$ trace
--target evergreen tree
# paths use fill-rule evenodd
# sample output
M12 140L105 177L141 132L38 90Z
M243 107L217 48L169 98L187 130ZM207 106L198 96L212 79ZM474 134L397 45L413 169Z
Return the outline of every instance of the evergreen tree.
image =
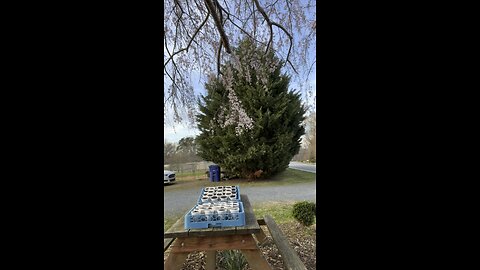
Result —
M235 49L229 62L222 66L222 74L220 78L211 77L206 84L207 95L202 97L203 101L199 101L200 112L197 116L198 127L201 133L197 138L198 154L204 159L219 164L223 169L248 178L253 178L255 172L262 170L261 177L267 177L286 169L293 156L298 153L300 146L300 138L306 131L301 124L304 119L305 109L301 102L300 96L298 92L288 90L290 77L281 73L282 64L271 50L266 54L264 49L255 47L248 39L241 42L239 47Z

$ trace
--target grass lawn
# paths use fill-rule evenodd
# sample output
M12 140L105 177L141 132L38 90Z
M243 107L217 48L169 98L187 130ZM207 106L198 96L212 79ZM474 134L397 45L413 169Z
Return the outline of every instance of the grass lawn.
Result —
M238 185L240 184L245 187L268 186L272 186L287 185L305 183L314 182L317 174L308 172L296 170L288 168L285 171L278 174L269 179L258 179L250 181L246 179L233 179L225 181L215 182L210 182L204 172L186 173L180 173L176 174L176 183L166 186L164 186L170 190L175 190L187 188L199 188L206 186L231 185Z
M176 221L177 220L183 215L184 214L173 217L171 217L165 218L164 216L164 232L166 232Z
M203 171L186 172L176 172L176 177L179 178L177 177L185 178L194 176L207 179L206 178L206 176L205 171L201 170Z

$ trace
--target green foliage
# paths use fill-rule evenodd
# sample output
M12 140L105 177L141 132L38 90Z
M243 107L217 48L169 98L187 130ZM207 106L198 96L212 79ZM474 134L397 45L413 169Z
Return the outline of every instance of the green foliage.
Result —
M313 224L315 219L316 207L315 203L306 201L302 202L299 202L294 204L293 209L293 217L298 221L304 225L309 226Z
M246 269L247 265L247 263L246 259L242 253L237 250L225 250L220 253L220 264L223 269L228 270L242 270Z
M305 128L301 125L304 119L305 109L301 102L300 93L288 90L290 78L285 74L281 74L282 63L271 53L265 54L264 48L257 48L245 40L236 50L235 54L239 62L232 61L223 66L223 78L210 78L206 85L207 93L199 103L200 112L197 116L198 127L201 133L197 138L198 154L204 159L220 165L222 169L245 178L253 178L256 171L262 170L260 177L269 177L286 169L291 159L300 149L300 138L305 132ZM238 113L238 107L234 104L239 104L246 114ZM238 103L232 102L231 95L238 97Z

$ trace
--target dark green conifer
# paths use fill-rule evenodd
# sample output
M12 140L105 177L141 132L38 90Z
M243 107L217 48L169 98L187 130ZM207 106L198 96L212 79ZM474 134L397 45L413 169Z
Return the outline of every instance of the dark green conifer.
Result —
M248 40L244 40L233 54L231 61L221 67L222 75L218 78L213 77L206 83L207 95L202 97L203 101L199 101L200 112L197 116L198 127L201 133L197 138L199 154L202 158L220 165L222 169L236 174L242 177L251 178L255 177L255 172L262 170L260 177L267 177L286 169L293 156L299 152L301 137L305 132L302 122L306 111L301 102L300 93L288 90L290 77L280 72L282 64L271 51L266 54L263 48L257 48Z

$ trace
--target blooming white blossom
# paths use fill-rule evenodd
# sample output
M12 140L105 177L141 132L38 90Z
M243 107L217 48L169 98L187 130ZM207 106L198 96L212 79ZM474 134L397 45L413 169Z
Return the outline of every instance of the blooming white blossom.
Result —
M246 50L239 54L233 53L231 57L231 61L232 65L227 65L221 78L220 81L227 91L228 105L229 109L227 113L226 106L220 106L216 122L223 128L230 125L234 125L237 136L242 134L246 130L253 129L254 121L246 112L234 89L235 80L234 73L234 69L236 72L236 77L240 80L244 79L249 84L253 86L258 85L267 92L269 89L269 77L280 65L277 59L264 55L260 55L253 50ZM256 79L255 83L252 79L251 71L255 71Z

